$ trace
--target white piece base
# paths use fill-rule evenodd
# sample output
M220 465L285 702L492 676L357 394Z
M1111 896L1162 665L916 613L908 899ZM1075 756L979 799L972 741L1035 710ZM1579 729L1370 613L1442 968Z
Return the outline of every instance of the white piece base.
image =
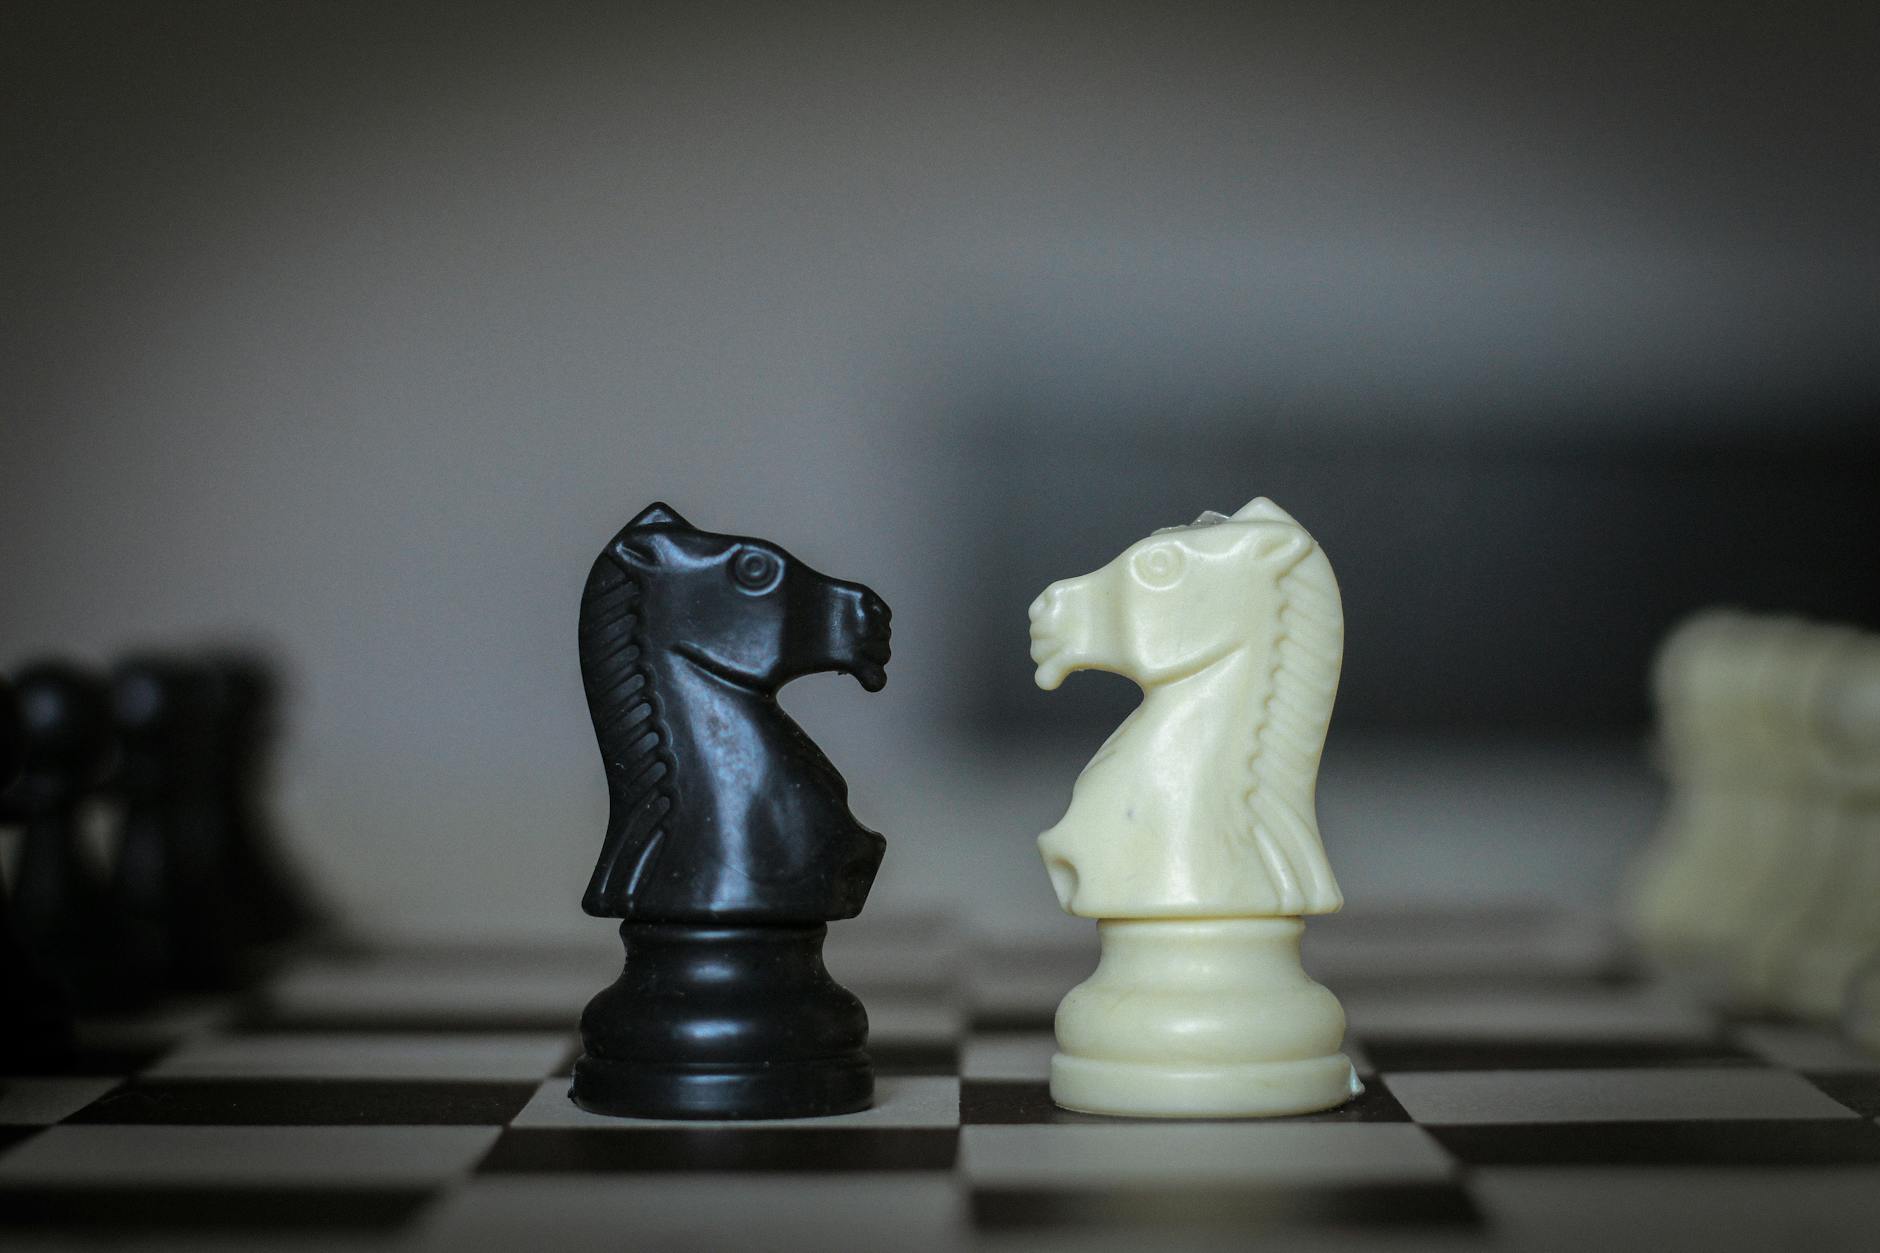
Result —
M1054 1103L1077 1112L1136 1117L1175 1118L1243 1118L1293 1115L1331 1109L1362 1093L1363 1086L1348 1058L1341 1053L1300 1061L1254 1063L1206 1068L1181 1068L1164 1064L1108 1061L1057 1054L1052 1060L1050 1090Z
M1304 923L1298 918L1100 920L1102 955L1097 971L1063 998L1056 1021L1059 1050L1052 1063L1051 1094L1057 1105L1082 1112L1161 1118L1242 1118L1298 1114L1333 1108L1363 1091L1349 1060L1340 1050L1346 1020L1335 996L1304 974L1297 951Z

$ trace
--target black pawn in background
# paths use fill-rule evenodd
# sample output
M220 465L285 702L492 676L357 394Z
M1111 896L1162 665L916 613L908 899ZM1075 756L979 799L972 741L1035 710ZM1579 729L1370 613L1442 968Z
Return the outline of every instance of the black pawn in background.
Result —
M5 892L0 889L0 1071L35 1070L58 1060L71 1048L71 1026L66 1003L53 982L37 969L13 926ZM0 678L0 796L5 796L24 762L26 744L14 691L4 678ZM11 822L10 810L0 807L0 821Z
M275 667L259 653L225 648L211 654L208 660L216 678L214 693L216 734L214 757L227 871L239 902L244 939L262 945L292 940L320 928L325 921L318 906L286 865L270 821L266 797L279 720L280 684Z
M86 849L81 819L110 761L114 743L109 694L102 680L77 666L59 662L44 662L23 667L15 676L25 751L23 772L9 795L9 808L21 830L21 847L12 895L15 925L42 968L59 979L81 1009L123 1008L149 999L157 989L133 977L116 911L109 899L105 873Z
M251 973L250 956L230 868L217 762L217 676L209 666L180 657L149 655L125 659L113 670L112 701L120 748L117 788L123 813L113 895L128 934L130 954L153 978L178 991L214 991L240 986Z
M777 690L796 677L822 671L846 671L872 692L883 686L889 650L889 608L868 588L823 576L767 540L697 531L666 506L654 504L617 533L594 563L582 596L579 643L584 686L609 784L611 819L583 905L588 914L623 919L624 972L586 1006L571 1096L581 1107L604 1114L697 1119L750 1119L830 1115L867 1108L874 1094L865 1009L826 969L821 955L828 922L859 913L883 854L884 840L854 819L841 775L776 702Z

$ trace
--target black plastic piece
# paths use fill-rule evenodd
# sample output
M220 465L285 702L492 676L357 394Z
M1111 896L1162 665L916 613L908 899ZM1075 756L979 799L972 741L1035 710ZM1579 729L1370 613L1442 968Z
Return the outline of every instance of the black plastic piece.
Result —
M15 929L4 888L0 884L0 1071L30 1071L54 1064L69 1051L72 1041L68 1003L55 982L40 970ZM0 796L8 803L0 808L0 823L15 823L18 814L11 808L13 784L25 762L27 745L24 723L14 689L0 677Z
M114 669L111 699L122 752L116 781L122 804L122 828L113 890L129 939L130 955L147 976L171 988L189 991L219 990L239 986L252 972L243 916L247 904L238 897L230 863L218 775L216 719L217 676L208 665L182 657L147 655L128 658Z
M571 1096L584 1108L606 1114L699 1119L783 1118L853 1112L873 1101L865 1010L823 968L825 923L860 913L886 842L853 818L843 778L775 700L778 689L796 677L829 670L850 673L870 692L884 686L890 634L889 607L867 587L823 576L769 541L698 531L663 504L654 504L617 533L593 565L580 606L580 657L587 698L609 783L610 817L600 859L582 904L590 915L623 918L624 973L589 1003L581 1021L585 1052L576 1067Z
M8 796L8 808L21 828L22 840L12 901L15 926L43 969L60 980L78 1005L88 1009L119 1009L148 1002L158 990L129 958L120 917L109 898L106 873L86 847L81 826L86 805L94 799L112 759L114 734L108 689L100 677L69 663L50 661L25 666L15 676L23 731L23 774Z

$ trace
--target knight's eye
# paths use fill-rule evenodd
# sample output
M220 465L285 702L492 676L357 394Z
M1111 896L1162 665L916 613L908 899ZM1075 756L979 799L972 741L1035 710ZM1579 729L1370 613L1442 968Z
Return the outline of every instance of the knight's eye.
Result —
M1135 563L1138 576L1143 583L1153 588L1165 587L1175 581L1181 572L1182 560L1178 550L1170 546L1162 546L1149 549L1139 555Z
M732 568L733 578L747 590L758 591L767 590L776 580L779 570L779 563L770 553L748 548L735 559Z

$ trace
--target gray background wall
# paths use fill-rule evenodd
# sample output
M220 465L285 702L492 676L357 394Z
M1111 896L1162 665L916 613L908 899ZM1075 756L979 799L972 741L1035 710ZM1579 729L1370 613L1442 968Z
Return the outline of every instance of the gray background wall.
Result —
M705 525L774 536L828 571L869 581L897 607L891 686L873 699L834 677L793 688L790 704L851 777L858 810L897 840L878 898L903 904L966 899L1003 918L1053 908L1029 851L1093 738L985 761L954 696L986 678L987 614L1024 650L1023 605L976 602L962 544L989 484L959 470L961 442L989 412L1062 440L1109 441L1168 414L1226 429L1306 428L1324 440L1650 431L1695 447L1721 437L1861 439L1880 391L1880 189L1877 13L1871 5L759 6L21 3L0 18L6 179L0 247L0 663L55 649L101 660L126 645L241 632L276 642L300 679L283 795L303 859L370 926L422 930L571 928L605 803L572 655L574 606L587 561L618 522L657 495ZM1467 756L1399 742L1327 761L1327 832L1350 895L1560 888L1602 894L1652 804L1631 741L1613 755ZM1172 520L1143 516L1106 545Z

